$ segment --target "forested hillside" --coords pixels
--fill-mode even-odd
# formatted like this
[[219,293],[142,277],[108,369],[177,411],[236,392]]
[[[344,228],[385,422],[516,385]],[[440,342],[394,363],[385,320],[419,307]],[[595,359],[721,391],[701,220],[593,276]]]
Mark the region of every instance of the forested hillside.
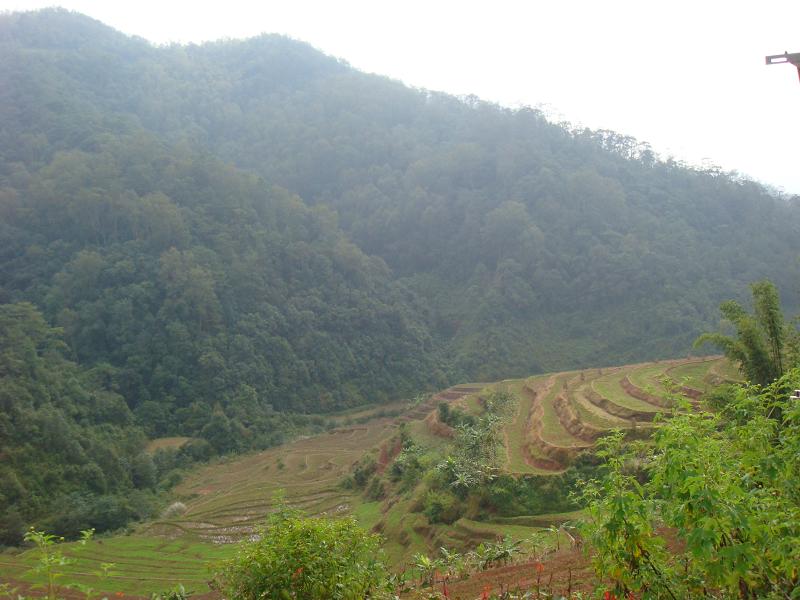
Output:
[[272,443],[274,411],[316,412],[398,397],[458,379],[496,379],[541,371],[684,354],[700,331],[714,327],[719,301],[739,295],[748,282],[770,276],[783,291],[790,308],[798,304],[793,283],[800,240],[800,215],[796,203],[715,170],[702,171],[659,159],[646,145],[612,132],[570,131],[530,109],[516,110],[407,87],[382,77],[364,74],[302,43],[275,36],[191,46],[155,47],[72,12],[50,10],[0,16],[0,302],[32,302],[52,326],[62,327],[70,358],[87,369],[102,370],[107,388],[122,397],[148,435],[197,434],[212,425],[232,445],[218,451]]
[[26,524],[47,514],[46,524],[68,534],[75,534],[82,528],[116,529],[132,518],[149,516],[153,509],[153,494],[157,472],[152,459],[143,452],[146,441],[145,433],[134,424],[134,418],[122,397],[104,387],[102,371],[81,372],[75,364],[64,357],[66,347],[56,330],[48,326],[38,311],[31,304],[0,305],[0,545],[20,543]]

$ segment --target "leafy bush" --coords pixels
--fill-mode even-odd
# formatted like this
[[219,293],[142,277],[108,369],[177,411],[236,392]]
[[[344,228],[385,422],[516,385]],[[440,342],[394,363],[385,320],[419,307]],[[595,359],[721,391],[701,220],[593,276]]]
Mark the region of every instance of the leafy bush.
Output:
[[440,523],[451,524],[460,518],[463,513],[463,506],[460,500],[450,493],[431,490],[426,494],[424,501],[423,510],[425,515],[431,523]]
[[358,462],[353,472],[353,479],[356,485],[360,488],[365,487],[374,473],[376,472],[378,466],[373,455],[367,455]]
[[386,488],[384,482],[378,475],[372,477],[365,493],[367,498],[370,500],[376,501],[385,498],[386,494]]
[[109,495],[95,496],[88,494],[73,493],[63,498],[60,511],[51,517],[53,528],[63,532],[67,538],[76,538],[82,530],[93,529],[100,531],[113,531],[125,527],[130,521],[147,515],[138,514],[131,501],[132,493],[127,497],[120,495]]
[[16,508],[11,508],[0,515],[0,546],[4,545],[13,546],[20,544],[22,542],[25,531],[25,524],[19,512]]
[[360,600],[366,597],[375,598],[388,597],[389,577],[380,547],[380,536],[365,532],[351,519],[305,518],[293,511],[283,508],[271,516],[257,541],[244,542],[236,556],[225,563],[215,578],[216,585],[226,598],[234,600],[273,598],[301,598],[305,600]]
[[[584,493],[590,518],[584,532],[593,552],[596,571],[612,581],[617,594],[643,593],[647,598],[797,598],[800,588],[797,567],[800,560],[800,403],[788,396],[800,384],[800,369],[796,369],[766,388],[743,386],[732,388],[724,409],[716,413],[676,414],[657,431],[653,447],[642,446],[624,447],[621,434],[603,440],[601,453],[607,460],[607,473],[601,480],[589,482]],[[635,473],[644,464],[650,477],[643,482]],[[668,545],[664,525],[681,543]]]

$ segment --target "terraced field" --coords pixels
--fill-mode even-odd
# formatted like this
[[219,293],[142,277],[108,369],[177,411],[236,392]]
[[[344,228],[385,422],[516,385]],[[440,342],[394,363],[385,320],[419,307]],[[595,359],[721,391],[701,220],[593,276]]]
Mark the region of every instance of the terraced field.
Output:
[[506,424],[505,437],[507,459],[506,467],[511,473],[524,474],[562,471],[579,452],[593,446],[598,438],[614,428],[626,431],[629,437],[641,438],[649,435],[653,427],[652,422],[656,415],[673,410],[676,397],[682,397],[692,405],[709,389],[723,380],[732,380],[735,375],[727,361],[718,357],[665,361],[620,367],[569,372],[502,383],[517,397],[517,408],[512,420]]
[[349,512],[355,495],[340,487],[341,481],[365,450],[381,444],[393,435],[396,424],[392,419],[379,419],[366,425],[337,429],[325,434],[295,441],[280,447],[225,463],[210,465],[200,470],[177,487],[176,493],[185,500],[187,511],[179,517],[155,522],[148,526],[147,533],[171,536],[189,534],[200,539],[217,543],[233,542],[251,533],[270,511],[275,492],[282,489],[288,503],[312,514]]
[[[492,388],[509,390],[517,400],[504,424],[505,470],[519,476],[562,472],[577,454],[591,447],[610,429],[622,429],[632,437],[645,437],[652,431],[655,414],[672,410],[673,392],[693,402],[714,385],[737,378],[735,371],[723,358],[701,358],[551,374],[489,384],[467,384],[450,388],[422,402],[395,404],[389,412],[367,408],[337,416],[338,428],[324,434],[298,439],[281,447],[201,467],[176,488],[176,496],[187,505],[184,514],[143,524],[135,534],[94,541],[84,548],[68,543],[63,550],[76,561],[67,567],[65,579],[91,585],[102,591],[144,595],[183,583],[188,589],[207,592],[208,565],[231,555],[235,547],[231,543],[252,535],[273,507],[275,493],[281,490],[287,502],[311,515],[353,515],[366,527],[382,532],[387,539],[386,551],[398,565],[418,551],[435,553],[439,546],[465,547],[506,534],[522,538],[577,515],[531,515],[481,522],[461,518],[450,526],[432,526],[413,505],[414,498],[392,498],[382,501],[367,501],[360,491],[345,488],[342,483],[366,452],[373,453],[380,473],[400,450],[397,433],[402,424],[418,444],[433,449],[445,447],[454,431],[438,421],[436,407],[443,400],[473,415],[483,411],[480,397]],[[33,552],[0,554],[0,580],[36,580],[42,576],[25,575],[36,559]],[[100,581],[101,563],[115,562],[111,577]],[[175,438],[158,443],[178,446],[186,440]]]
[[276,492],[280,491],[286,502],[310,515],[349,515],[361,501],[360,492],[346,489],[341,483],[366,451],[375,449],[380,466],[385,466],[394,451],[390,443],[401,423],[422,423],[441,401],[453,402],[482,388],[478,385],[449,388],[425,401],[411,406],[401,415],[393,418],[379,417],[362,424],[334,429],[328,433],[300,439],[270,450],[201,468],[174,490],[187,506],[186,512],[179,516],[150,523],[143,530],[145,534],[172,537],[189,536],[194,539],[220,544],[234,542],[253,534],[273,507]]
[[[61,547],[65,557],[73,562],[59,569],[64,575],[59,583],[77,583],[91,586],[104,593],[117,592],[127,594],[145,595],[169,589],[178,584],[184,585],[185,589],[197,592],[208,592],[207,582],[213,572],[210,566],[232,555],[235,550],[234,545],[216,545],[201,543],[187,538],[173,539],[135,535],[96,540],[83,547],[78,544],[66,544]],[[0,580],[33,581],[41,580],[41,575],[32,577],[25,573],[36,566],[38,555],[34,550],[19,554],[0,553]],[[101,577],[103,563],[113,563],[109,577]],[[41,594],[43,589],[31,590],[32,594]]]

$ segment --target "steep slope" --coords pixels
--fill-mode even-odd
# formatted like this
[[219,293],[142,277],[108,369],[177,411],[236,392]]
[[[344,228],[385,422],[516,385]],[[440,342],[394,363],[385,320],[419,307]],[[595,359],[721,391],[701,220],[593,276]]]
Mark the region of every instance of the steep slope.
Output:
[[242,422],[254,422],[274,409],[325,410],[411,393],[436,375],[429,338],[416,313],[413,296],[388,280],[388,271],[382,260],[365,256],[337,230],[334,216],[324,208],[309,209],[297,198],[208,158],[163,146],[143,136],[128,135],[102,141],[91,151],[75,150],[56,153],[51,163],[25,178],[25,184],[4,194],[2,290],[8,299],[28,298],[44,306],[48,316],[63,327],[75,356],[86,365],[107,364],[116,386],[156,434],[178,431],[195,434],[210,417],[215,403],[238,415]]
[[[741,294],[747,282],[769,276],[786,292],[792,292],[793,262],[800,248],[797,204],[771,195],[758,185],[712,170],[700,171],[657,159],[646,145],[612,132],[570,132],[529,109],[509,110],[478,101],[408,88],[385,78],[364,74],[304,44],[276,36],[192,46],[153,47],[77,14],[56,11],[4,16],[0,22],[0,42],[5,59],[0,66],[0,150],[4,193],[27,203],[29,177],[54,162],[62,151],[95,153],[110,139],[147,132],[172,151],[211,156],[299,194],[307,203],[332,208],[353,251],[382,259],[384,285],[402,282],[402,292],[386,301],[415,323],[407,327],[429,341],[405,349],[404,384],[376,383],[372,390],[392,395],[426,378],[408,374],[435,361],[433,348],[441,348],[454,375],[474,380],[523,375],[531,372],[683,354],[699,331],[713,326],[720,299]],[[278,406],[313,406],[313,396],[336,388],[342,396],[354,373],[332,377],[313,372],[323,363],[315,357],[305,399],[268,400]],[[35,286],[4,285],[6,296],[43,302],[42,281],[58,270],[38,269]],[[142,167],[139,157],[126,157],[125,169],[133,181]],[[68,168],[57,177],[72,178],[78,189],[92,186]],[[386,356],[383,381],[396,371],[396,360]],[[316,343],[310,341],[295,354],[300,361]],[[82,359],[99,360],[106,348]],[[798,304],[794,294],[786,298],[790,309]],[[125,184],[138,194],[154,191]],[[368,401],[381,396],[360,391]],[[356,352],[352,364],[366,364]],[[8,278],[20,277],[16,266]],[[364,377],[355,386],[365,391]]]
[[0,546],[20,543],[27,525],[34,522],[68,535],[76,535],[80,529],[94,527],[98,530],[117,529],[132,519],[152,516],[156,503],[153,491],[156,473],[152,458],[144,453],[146,438],[121,396],[104,384],[102,374],[83,372],[65,356],[67,349],[57,329],[49,327],[40,313],[29,303],[0,305]]

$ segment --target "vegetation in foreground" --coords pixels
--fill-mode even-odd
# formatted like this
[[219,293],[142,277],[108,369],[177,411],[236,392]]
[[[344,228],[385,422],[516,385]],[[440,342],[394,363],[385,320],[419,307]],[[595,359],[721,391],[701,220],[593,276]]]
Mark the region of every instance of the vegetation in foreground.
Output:
[[365,533],[353,519],[304,518],[284,505],[269,517],[266,527],[262,529],[258,540],[243,543],[236,557],[224,564],[216,578],[215,584],[224,597],[245,600],[257,600],[265,598],[302,598],[306,600],[359,600],[365,598],[388,598],[391,591],[389,572],[381,553],[379,535]]
[[656,431],[652,446],[639,444],[625,447],[618,435],[604,440],[601,454],[607,461],[607,474],[589,483],[582,494],[588,505],[588,519],[584,530],[599,578],[611,581],[613,590],[620,598],[630,593],[649,598],[800,598],[800,401],[789,395],[800,385],[800,369],[794,369],[769,386],[745,385],[728,389],[727,394],[716,398],[715,411],[677,414]]

